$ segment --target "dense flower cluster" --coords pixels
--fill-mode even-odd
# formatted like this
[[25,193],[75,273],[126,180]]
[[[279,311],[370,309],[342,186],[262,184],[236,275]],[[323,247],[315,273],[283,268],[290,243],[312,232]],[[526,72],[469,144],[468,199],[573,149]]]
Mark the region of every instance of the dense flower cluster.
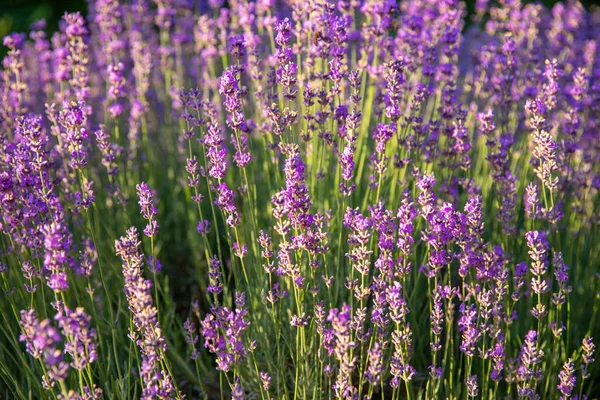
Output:
[[302,0],[131,0],[93,0],[86,12],[64,13],[56,32],[49,34],[44,20],[32,24],[30,33],[5,36],[0,85],[0,394],[13,398],[110,399],[298,399],[461,398],[586,399],[600,393],[600,371],[595,363],[600,291],[600,10],[571,0],[547,8],[536,2],[476,0],[473,8],[459,0]]

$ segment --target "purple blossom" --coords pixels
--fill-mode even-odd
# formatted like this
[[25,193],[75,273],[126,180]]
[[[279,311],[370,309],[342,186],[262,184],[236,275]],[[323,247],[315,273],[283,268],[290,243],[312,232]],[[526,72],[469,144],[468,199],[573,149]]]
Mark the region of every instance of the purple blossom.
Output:
[[58,121],[63,129],[61,135],[67,146],[71,157],[70,166],[75,169],[83,169],[87,164],[87,159],[85,150],[88,133],[86,126],[85,103],[81,101],[77,102],[69,102],[65,101],[62,109],[59,114]]
[[164,367],[166,362],[165,353],[167,347],[158,318],[158,311],[154,304],[151,292],[152,283],[142,277],[142,268],[144,261],[144,256],[139,252],[140,240],[136,229],[133,227],[128,230],[126,235],[115,242],[116,253],[122,261],[125,284],[124,290],[132,316],[133,328],[130,332],[129,337],[139,348],[142,361],[140,374],[143,385],[142,398],[153,398],[158,393],[164,393],[164,396],[174,396],[176,392],[170,373]]
[[71,235],[63,224],[54,222],[42,227],[42,232],[44,236],[44,247],[46,251],[44,258],[44,269],[48,285],[53,291],[58,293],[67,290],[69,285],[65,267],[70,261],[69,254],[72,243]]
[[[67,46],[70,56],[70,78],[69,83],[75,91],[75,96],[78,102],[84,102],[89,95],[90,89],[88,86],[89,76],[87,38],[88,32],[85,20],[78,11],[75,13],[65,13],[63,17],[65,24],[64,30],[67,40]],[[86,109],[86,114],[90,112]]]
[[309,214],[308,212],[312,204],[307,186],[305,182],[305,166],[299,154],[299,149],[297,145],[292,145],[285,149],[287,156],[284,170],[285,174],[286,187],[279,192],[271,201],[278,202],[281,198],[283,207],[282,210],[288,217],[293,227],[307,229],[312,223],[313,219],[313,215]]
[[219,185],[218,190],[218,196],[214,203],[216,205],[220,208],[227,217],[226,221],[228,225],[233,227],[237,226],[240,222],[241,217],[238,213],[234,202],[235,194],[228,186],[227,184],[223,182]]
[[351,374],[355,367],[354,360],[351,356],[350,350],[356,345],[351,340],[351,332],[350,328],[351,320],[351,307],[345,303],[341,309],[330,309],[327,320],[331,325],[330,332],[333,345],[333,352],[339,363],[339,370],[338,375],[332,387],[337,396],[348,397],[355,389],[352,384]]
[[65,362],[63,353],[58,347],[63,340],[58,330],[51,325],[50,318],[39,322],[34,309],[22,310],[20,322],[22,330],[19,340],[26,343],[27,352],[44,364],[46,372],[43,377],[42,384],[48,390],[55,386],[56,382],[63,382],[67,379],[69,366],[67,362]]
[[187,318],[183,325],[185,331],[186,341],[193,349],[189,359],[197,360],[200,355],[196,348],[196,345],[200,337],[196,333],[196,326],[193,321]]
[[468,305],[463,302],[460,306],[460,310],[461,316],[458,321],[459,330],[461,334],[462,338],[460,349],[463,352],[468,356],[472,357],[474,354],[476,345],[480,338],[481,334],[478,329],[477,324],[477,307],[473,304]]
[[154,194],[145,182],[143,182],[135,186],[138,194],[139,200],[138,204],[140,205],[141,211],[141,215],[147,220],[147,224],[145,230],[144,228],[144,233],[147,237],[152,238],[156,236],[158,232],[159,226],[156,220],[157,211],[154,204]]
[[66,339],[65,348],[65,352],[71,355],[72,360],[71,367],[77,370],[82,371],[91,363],[97,360],[96,345],[96,330],[90,327],[91,323],[91,317],[85,313],[85,311],[81,306],[72,311],[64,305],[58,312],[54,318],[58,323],[63,335]]
[[519,383],[518,389],[518,393],[521,397],[534,395],[535,391],[535,386],[531,386],[537,381],[543,379],[543,374],[540,367],[538,365],[542,360],[543,352],[538,345],[538,336],[537,332],[532,330],[527,333],[524,340],[519,357],[519,366],[517,372],[517,379]]
[[244,344],[242,335],[249,326],[247,318],[247,310],[241,301],[236,303],[235,311],[225,307],[213,306],[211,310],[201,322],[201,331],[204,338],[204,347],[217,356],[217,370],[227,372],[233,367],[241,362],[247,353],[247,349]]
[[568,361],[564,363],[563,367],[558,376],[560,382],[557,386],[557,389],[562,393],[561,400],[565,400],[570,397],[576,384],[575,370],[573,360],[569,359]]

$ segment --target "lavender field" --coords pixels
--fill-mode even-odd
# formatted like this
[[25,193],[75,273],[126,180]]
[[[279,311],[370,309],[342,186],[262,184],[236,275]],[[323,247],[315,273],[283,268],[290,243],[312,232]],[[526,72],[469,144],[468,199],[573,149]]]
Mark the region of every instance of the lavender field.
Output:
[[477,0],[473,13],[457,0],[257,0],[131,0],[90,0],[86,13],[65,13],[58,31],[48,34],[44,20],[32,24],[30,32],[5,36],[0,87],[0,398],[5,399],[494,399],[600,399],[600,369],[595,360],[600,327],[600,9],[571,1],[548,8],[515,0]]

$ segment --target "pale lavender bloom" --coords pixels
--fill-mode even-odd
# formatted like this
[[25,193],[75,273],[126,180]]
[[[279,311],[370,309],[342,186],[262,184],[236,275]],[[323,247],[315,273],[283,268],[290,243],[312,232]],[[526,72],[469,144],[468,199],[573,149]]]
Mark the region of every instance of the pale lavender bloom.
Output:
[[141,208],[141,213],[143,217],[147,220],[147,224],[144,230],[144,234],[150,238],[157,236],[159,225],[156,219],[157,211],[154,204],[154,194],[145,182],[143,182],[135,186],[139,197],[139,204]]
[[118,118],[124,111],[123,105],[118,101],[124,96],[126,79],[124,74],[125,66],[121,61],[115,64],[112,63],[107,66],[107,73],[109,86],[108,91],[108,98],[111,103],[108,108],[108,112],[112,118]]
[[465,379],[465,383],[467,388],[467,396],[470,397],[477,397],[479,392],[478,391],[478,386],[477,375],[470,375]]
[[535,395],[535,382],[541,380],[544,376],[539,364],[542,362],[543,352],[539,347],[538,342],[538,335],[536,331],[531,330],[525,336],[519,357],[519,365],[517,371],[518,393],[520,397],[525,397]]
[[271,378],[269,374],[265,372],[260,372],[259,375],[263,389],[264,391],[268,393],[270,384]]
[[345,254],[351,262],[353,267],[362,275],[368,274],[371,265],[370,256],[374,251],[368,249],[368,244],[370,236],[372,233],[372,225],[370,219],[364,216],[356,209],[347,208],[344,217],[344,226],[351,230],[347,242],[350,247],[350,252]]
[[76,272],[81,275],[88,277],[91,277],[94,264],[98,261],[98,255],[95,246],[93,242],[90,238],[84,237],[81,240],[83,248],[84,249],[79,251],[79,264],[76,269]]
[[420,175],[417,181],[417,187],[421,192],[418,197],[418,201],[421,206],[421,212],[426,219],[433,211],[433,207],[436,200],[436,196],[433,189],[437,182],[433,173],[429,174],[425,173],[427,174]]
[[[89,79],[89,68],[88,64],[89,56],[87,41],[88,32],[85,20],[78,11],[75,13],[65,13],[63,19],[65,23],[65,27],[64,31],[67,38],[67,46],[70,54],[69,63],[71,70],[69,76],[70,77],[69,84],[75,91],[76,99],[81,102],[85,101],[89,96],[90,89],[88,85]],[[90,110],[86,108],[85,113],[89,116]]]
[[477,307],[473,304],[468,305],[464,303],[461,303],[460,308],[461,316],[458,322],[459,330],[462,336],[462,341],[460,345],[460,350],[470,357],[474,355],[476,345],[481,337],[481,334],[477,325]]
[[219,280],[221,273],[221,263],[217,256],[214,254],[212,259],[210,259],[208,268],[209,284],[207,287],[207,291],[210,293],[217,294],[221,293],[223,289],[223,284]]
[[247,315],[248,311],[244,304],[244,296],[236,293],[236,307],[234,311],[226,307],[213,306],[210,311],[201,322],[201,331],[204,338],[204,347],[217,356],[217,370],[227,372],[234,366],[242,362],[247,353],[248,349],[244,344],[243,338],[243,334],[250,324],[247,319]]
[[133,227],[128,230],[126,235],[115,242],[116,253],[122,260],[125,283],[124,289],[132,316],[133,325],[134,329],[129,332],[130,339],[136,343],[140,349],[142,361],[140,374],[143,385],[142,398],[147,399],[154,398],[159,392],[164,396],[174,396],[176,392],[169,372],[162,367],[166,364],[165,353],[167,348],[160,324],[158,320],[158,311],[154,304],[151,293],[152,282],[143,278],[142,271],[144,256],[139,252],[140,240],[136,229]]
[[493,348],[490,348],[488,356],[492,358],[493,364],[492,370],[490,373],[490,378],[495,382],[499,382],[502,377],[502,372],[504,369],[504,361],[506,356],[504,350],[503,343],[496,343]]
[[372,348],[368,353],[369,365],[366,373],[367,380],[371,385],[376,386],[380,382],[383,369],[383,352],[380,343],[376,342]]
[[183,326],[185,333],[186,338],[186,342],[192,347],[192,352],[189,359],[195,360],[199,358],[200,354],[196,349],[196,345],[200,337],[196,333],[196,327],[193,321],[188,318],[184,323]]
[[562,365],[564,366],[558,375],[559,381],[557,388],[562,394],[559,400],[567,400],[571,395],[574,389],[576,384],[576,380],[574,364],[572,359],[570,359]]
[[0,115],[5,126],[2,127],[2,133],[12,131],[18,118],[22,115],[26,113],[25,100],[25,95],[26,85],[19,84],[24,71],[24,58],[22,52],[22,48],[25,41],[25,36],[21,33],[13,33],[3,38],[3,45],[9,48],[8,53],[2,61],[3,70],[2,75],[3,86],[1,90],[2,94],[2,107],[0,111]]
[[71,355],[72,358],[71,367],[82,372],[91,363],[97,360],[96,345],[97,334],[95,329],[90,327],[91,323],[91,317],[87,315],[82,307],[78,307],[74,310],[71,310],[65,306],[62,306],[54,318],[58,323],[63,335],[68,340],[65,344],[65,352]]
[[531,231],[526,234],[527,245],[529,248],[529,254],[533,261],[531,268],[532,273],[534,276],[531,282],[532,290],[537,294],[542,294],[549,290],[548,281],[542,276],[546,273],[548,264],[547,255],[549,250],[549,246],[546,233],[538,231]]
[[232,389],[231,396],[231,400],[244,400],[245,398],[245,393],[240,381],[240,377],[237,377]]
[[57,346],[62,342],[62,338],[58,330],[51,325],[50,318],[39,322],[34,309],[21,310],[21,321],[22,332],[20,335],[19,340],[26,343],[27,352],[44,364],[46,371],[42,380],[42,384],[45,389],[49,390],[56,385],[56,382],[64,382],[68,376],[69,364],[65,362],[63,353]]
[[529,183],[526,188],[526,192],[524,200],[525,205],[525,209],[526,215],[530,218],[536,218],[540,211],[539,193],[538,188],[534,183]]
[[71,236],[64,224],[53,222],[43,226],[41,229],[44,236],[44,246],[46,250],[44,258],[44,269],[48,285],[53,291],[58,293],[68,289],[69,284],[65,268],[70,259],[68,255],[72,245],[72,241]]
[[[28,280],[31,281],[41,273],[36,270],[33,264],[29,261],[25,261],[22,265],[21,269],[23,273],[23,277]],[[27,292],[31,293],[35,293],[37,290],[37,284],[31,285],[27,283],[24,283],[24,288],[25,286]],[[0,273],[4,273],[8,269],[6,265],[0,262]]]
[[280,288],[280,284],[281,283],[277,282],[273,284],[273,288],[267,292],[266,297],[267,302],[271,304],[271,306],[273,306],[279,301],[288,295],[288,291],[286,290],[281,290]]
[[408,306],[406,300],[402,296],[402,285],[398,282],[393,282],[392,286],[388,288],[386,299],[388,304],[389,310],[390,319],[396,323],[400,323],[405,322],[405,318],[409,311]]
[[558,283],[559,289],[558,293],[553,293],[552,299],[553,303],[557,305],[564,304],[566,301],[566,296],[572,291],[572,287],[568,283],[568,273],[569,267],[565,263],[563,259],[562,253],[556,251],[553,256],[554,274],[556,282]]
[[106,131],[105,127],[101,124],[98,129],[94,132],[96,139],[97,145],[101,152],[102,156],[102,165],[106,168],[107,172],[110,176],[116,176],[119,171],[119,168],[116,162],[117,155],[120,151],[118,146],[110,142],[110,138]]
[[218,194],[217,198],[213,203],[218,206],[227,217],[226,221],[229,226],[234,227],[240,225],[241,217],[238,212],[234,201],[235,195],[234,191],[230,189],[227,184],[224,182],[219,185],[218,190]]
[[587,365],[592,363],[595,361],[594,357],[596,348],[595,344],[593,342],[593,338],[589,336],[586,336],[582,341],[582,357],[583,363]]
[[469,228],[470,232],[474,238],[478,238],[480,236],[484,233],[484,226],[482,208],[482,198],[479,194],[468,199],[464,209],[467,220],[467,224]]
[[351,374],[355,367],[355,361],[350,354],[350,350],[356,345],[351,339],[351,331],[350,327],[351,319],[351,309],[349,305],[344,304],[341,310],[335,308],[330,310],[327,321],[331,323],[331,330],[333,346],[333,352],[339,363],[339,373],[333,385],[333,389],[338,397],[348,398],[357,389],[352,386]]
[[85,110],[86,106],[84,102],[71,102],[65,101],[62,106],[63,107],[58,116],[58,121],[62,128],[61,135],[67,146],[71,156],[70,166],[75,169],[83,169],[87,164],[87,158],[85,150],[87,146],[88,132],[85,126],[87,120]]

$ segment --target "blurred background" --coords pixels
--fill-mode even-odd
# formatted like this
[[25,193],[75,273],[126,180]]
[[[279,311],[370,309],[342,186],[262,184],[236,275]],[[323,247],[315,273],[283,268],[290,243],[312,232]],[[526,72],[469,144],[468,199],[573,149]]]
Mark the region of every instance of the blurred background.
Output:
[[78,11],[85,12],[87,9],[87,1],[83,0],[0,0],[0,37],[4,37],[5,35],[14,31],[21,32],[29,32],[29,27],[32,22],[41,19],[45,19],[48,24],[47,29],[51,32],[58,29],[58,22],[65,11]]
[[[47,21],[47,28],[48,32],[52,32],[58,29],[58,22],[65,11],[81,11],[85,16],[87,9],[87,0],[0,0],[0,38],[12,32],[29,32],[31,23],[42,18]],[[582,4],[587,8],[595,4],[600,4],[600,0],[581,0]],[[475,0],[466,0],[468,12],[471,12],[474,7]],[[545,0],[541,2],[547,6],[553,6],[558,1],[554,0]],[[1,48],[0,55],[4,54],[7,49]],[[524,4],[531,1],[523,0]],[[206,0],[194,0],[202,2]]]

